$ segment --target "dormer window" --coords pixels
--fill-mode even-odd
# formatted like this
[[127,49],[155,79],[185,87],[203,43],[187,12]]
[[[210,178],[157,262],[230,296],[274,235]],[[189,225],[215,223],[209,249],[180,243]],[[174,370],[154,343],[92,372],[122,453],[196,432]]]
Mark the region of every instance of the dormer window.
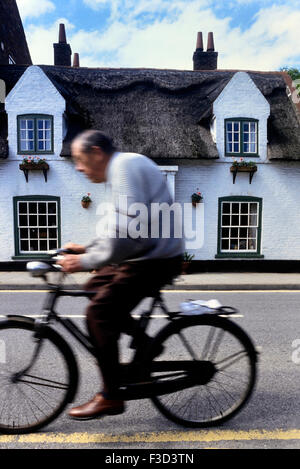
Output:
[[53,153],[53,117],[48,115],[23,115],[18,117],[18,154],[29,154],[33,153],[38,154],[49,154]]
[[246,157],[249,156],[253,157],[254,156],[258,157],[258,121],[254,119],[244,118],[235,118],[231,119],[225,119],[225,156],[242,156]]

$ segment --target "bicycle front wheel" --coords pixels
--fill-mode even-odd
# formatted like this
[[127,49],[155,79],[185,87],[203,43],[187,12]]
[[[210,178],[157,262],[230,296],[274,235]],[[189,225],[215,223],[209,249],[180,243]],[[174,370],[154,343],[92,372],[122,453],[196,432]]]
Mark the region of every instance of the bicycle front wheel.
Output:
[[[21,317],[10,317],[0,323],[0,432],[8,434],[21,434],[33,432],[45,426],[58,417],[68,403],[74,398],[78,381],[78,368],[72,351],[62,337],[49,327],[43,328],[43,336],[38,354],[35,358],[38,343],[35,337],[35,330],[34,321],[29,318]],[[32,367],[25,371],[32,362]]]
[[[164,346],[164,352],[156,358],[152,370],[151,377],[158,382],[174,383],[174,392],[154,397],[152,401],[159,410],[163,414],[169,419],[184,426],[197,427],[207,427],[220,424],[232,417],[246,404],[253,390],[256,377],[256,368],[257,354],[251,341],[247,335],[239,326],[227,319],[221,317],[208,315],[178,319],[163,329],[158,335],[154,344],[154,349]],[[176,384],[180,379],[188,382],[187,388],[176,390]],[[170,371],[168,372],[168,362]]]

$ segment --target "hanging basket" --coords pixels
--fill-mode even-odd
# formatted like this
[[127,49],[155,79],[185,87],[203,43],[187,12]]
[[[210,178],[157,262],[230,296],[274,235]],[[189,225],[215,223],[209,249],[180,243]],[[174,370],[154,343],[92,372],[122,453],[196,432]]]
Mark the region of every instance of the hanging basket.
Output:
[[88,209],[91,202],[87,202],[81,201],[81,204],[84,209]]

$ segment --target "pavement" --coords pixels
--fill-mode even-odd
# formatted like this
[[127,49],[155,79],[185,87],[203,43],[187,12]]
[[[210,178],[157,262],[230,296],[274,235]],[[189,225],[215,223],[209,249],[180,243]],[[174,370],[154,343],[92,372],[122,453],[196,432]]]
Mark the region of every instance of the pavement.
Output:
[[[179,276],[175,281],[173,285],[167,285],[163,290],[215,290],[222,291],[253,290],[300,290],[300,273],[270,273],[240,272],[213,273],[197,273]],[[28,272],[0,272],[0,290],[44,290],[48,288],[43,280],[39,278],[32,278]],[[79,289],[90,277],[91,273],[75,273],[65,277],[64,284],[66,288]]]

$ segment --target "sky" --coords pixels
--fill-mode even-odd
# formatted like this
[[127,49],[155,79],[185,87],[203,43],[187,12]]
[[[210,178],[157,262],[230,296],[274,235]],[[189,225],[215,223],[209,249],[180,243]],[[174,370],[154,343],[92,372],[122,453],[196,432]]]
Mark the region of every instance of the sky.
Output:
[[67,37],[73,52],[79,52],[80,56],[81,66],[94,67],[130,67],[182,69],[189,70],[193,68],[192,56],[196,45],[197,31],[203,31],[205,48],[209,31],[214,32],[215,48],[219,53],[218,69],[277,70],[282,67],[293,66],[300,68],[300,46],[299,35],[300,13],[300,0],[112,0],[17,0],[34,64],[53,64],[53,43],[58,41],[58,23],[66,23]]

